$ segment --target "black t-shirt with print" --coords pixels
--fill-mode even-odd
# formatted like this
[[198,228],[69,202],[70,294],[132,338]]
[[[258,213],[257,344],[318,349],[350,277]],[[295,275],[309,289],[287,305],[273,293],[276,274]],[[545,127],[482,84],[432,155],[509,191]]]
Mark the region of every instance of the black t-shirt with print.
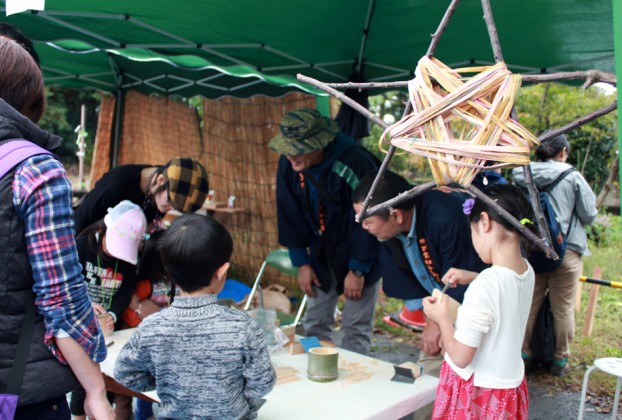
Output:
[[136,266],[115,258],[98,258],[97,253],[91,252],[88,248],[88,242],[87,237],[83,236],[76,239],[76,243],[80,261],[83,267],[82,272],[85,278],[87,285],[87,291],[92,302],[102,305],[107,311],[112,312],[117,316],[117,320],[121,320],[121,315],[124,309],[128,307],[137,281]]

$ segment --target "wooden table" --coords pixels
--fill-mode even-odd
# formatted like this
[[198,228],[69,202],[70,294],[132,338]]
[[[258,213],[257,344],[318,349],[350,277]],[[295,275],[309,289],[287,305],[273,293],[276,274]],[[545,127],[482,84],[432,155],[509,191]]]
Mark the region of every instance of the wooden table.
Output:
[[427,375],[421,375],[413,384],[390,381],[395,372],[392,364],[339,348],[339,376],[335,381],[327,383],[318,383],[307,379],[307,354],[291,355],[287,353],[272,355],[272,361],[277,373],[277,385],[265,398],[266,402],[258,412],[258,419],[272,420],[287,419],[303,420],[308,419],[376,419],[380,420],[399,419],[434,401],[438,379]]
[[[271,359],[277,373],[277,386],[265,397],[266,401],[258,413],[258,419],[265,420],[293,419],[297,420],[312,419],[376,419],[381,420],[398,419],[411,413],[434,400],[438,379],[427,375],[417,378],[414,384],[390,381],[394,374],[394,368],[392,364],[339,348],[339,377],[335,381],[327,383],[318,383],[308,380],[306,376],[307,362],[307,353],[291,355],[284,348],[283,352],[272,354]],[[121,349],[135,329],[127,329],[113,332],[106,341],[114,343],[108,347],[108,357],[100,366],[105,375],[113,378],[114,364]],[[155,390],[139,394],[159,402]]]

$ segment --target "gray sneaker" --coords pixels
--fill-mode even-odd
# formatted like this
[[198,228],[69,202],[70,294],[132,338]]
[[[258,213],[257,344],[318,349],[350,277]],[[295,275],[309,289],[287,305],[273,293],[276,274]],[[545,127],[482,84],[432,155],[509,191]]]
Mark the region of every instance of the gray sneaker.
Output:
[[550,368],[549,373],[554,376],[562,376],[566,374],[570,370],[568,364],[568,359],[569,358],[565,357],[561,359],[554,359],[551,364]]

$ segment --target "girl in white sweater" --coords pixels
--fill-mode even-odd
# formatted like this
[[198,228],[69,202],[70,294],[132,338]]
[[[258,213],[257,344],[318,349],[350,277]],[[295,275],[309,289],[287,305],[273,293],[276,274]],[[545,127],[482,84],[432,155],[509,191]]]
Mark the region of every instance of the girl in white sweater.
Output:
[[[450,269],[443,278],[443,282],[453,284],[470,284],[458,313],[454,328],[450,314],[447,295],[443,295],[440,299],[429,297],[424,300],[424,311],[428,317],[439,324],[441,331],[442,348],[445,352],[444,362],[441,368],[433,415],[433,419],[526,419],[528,415],[528,393],[521,354],[521,347],[533,294],[535,276],[533,270],[521,253],[521,247],[526,242],[518,230],[496,211],[481,200],[470,198],[462,205],[470,220],[473,245],[481,259],[492,266],[479,274],[454,268]],[[517,219],[524,228],[537,232],[533,222],[533,211],[527,198],[515,187],[507,185],[496,185],[485,190],[486,194]]]

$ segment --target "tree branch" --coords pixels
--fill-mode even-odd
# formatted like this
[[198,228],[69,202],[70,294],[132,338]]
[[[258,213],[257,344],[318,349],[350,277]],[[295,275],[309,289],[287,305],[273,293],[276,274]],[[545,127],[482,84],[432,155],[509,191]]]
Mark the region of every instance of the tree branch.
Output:
[[454,12],[456,7],[459,0],[452,0],[451,4],[448,7],[437,29],[433,35],[432,33],[432,39],[426,54],[427,58],[433,56],[441,36],[445,30]]
[[384,129],[385,129],[389,126],[385,122],[356,101],[326,84],[310,77],[298,74],[297,79],[302,82],[316,87],[325,91],[335,97],[339,99],[344,103],[356,110],[364,116]]
[[495,62],[498,63],[504,61],[498,36],[498,34],[489,0],[481,0],[484,13],[484,18],[488,31],[490,41],[494,56]]
[[[587,71],[561,72],[542,74],[522,74],[521,77],[524,82],[536,84],[556,81],[577,80],[584,80],[583,89],[589,88],[592,84],[600,82],[609,84],[615,87],[617,84],[617,80],[614,74],[598,70],[592,69]],[[396,81],[394,82],[376,82],[356,83],[352,82],[340,83],[326,83],[327,86],[337,89],[387,89],[407,87],[409,81]]]
[[525,74],[521,75],[523,81],[531,83],[542,83],[554,81],[569,80],[586,80],[582,87],[585,89],[589,88],[591,85],[598,82],[607,83],[613,86],[616,86],[617,82],[616,76],[614,74],[594,69],[585,71],[565,72],[560,72],[545,74]]
[[[357,223],[364,219],[371,216],[393,207],[400,203],[417,196],[437,186],[435,181],[431,181],[414,187],[407,191],[400,193],[395,197],[382,203],[376,205],[363,213],[363,209],[357,216]],[[368,198],[372,198],[372,195],[368,193]]]
[[543,212],[542,207],[540,204],[539,195],[533,180],[530,164],[528,164],[523,166],[524,175],[531,202],[534,209],[534,212],[538,229],[543,240],[548,244],[552,244],[550,233]]
[[544,142],[553,138],[557,136],[568,132],[588,122],[598,118],[609,113],[613,111],[617,108],[617,101],[616,101],[586,116],[582,117],[559,128],[558,129],[549,131],[539,137],[540,142]]

